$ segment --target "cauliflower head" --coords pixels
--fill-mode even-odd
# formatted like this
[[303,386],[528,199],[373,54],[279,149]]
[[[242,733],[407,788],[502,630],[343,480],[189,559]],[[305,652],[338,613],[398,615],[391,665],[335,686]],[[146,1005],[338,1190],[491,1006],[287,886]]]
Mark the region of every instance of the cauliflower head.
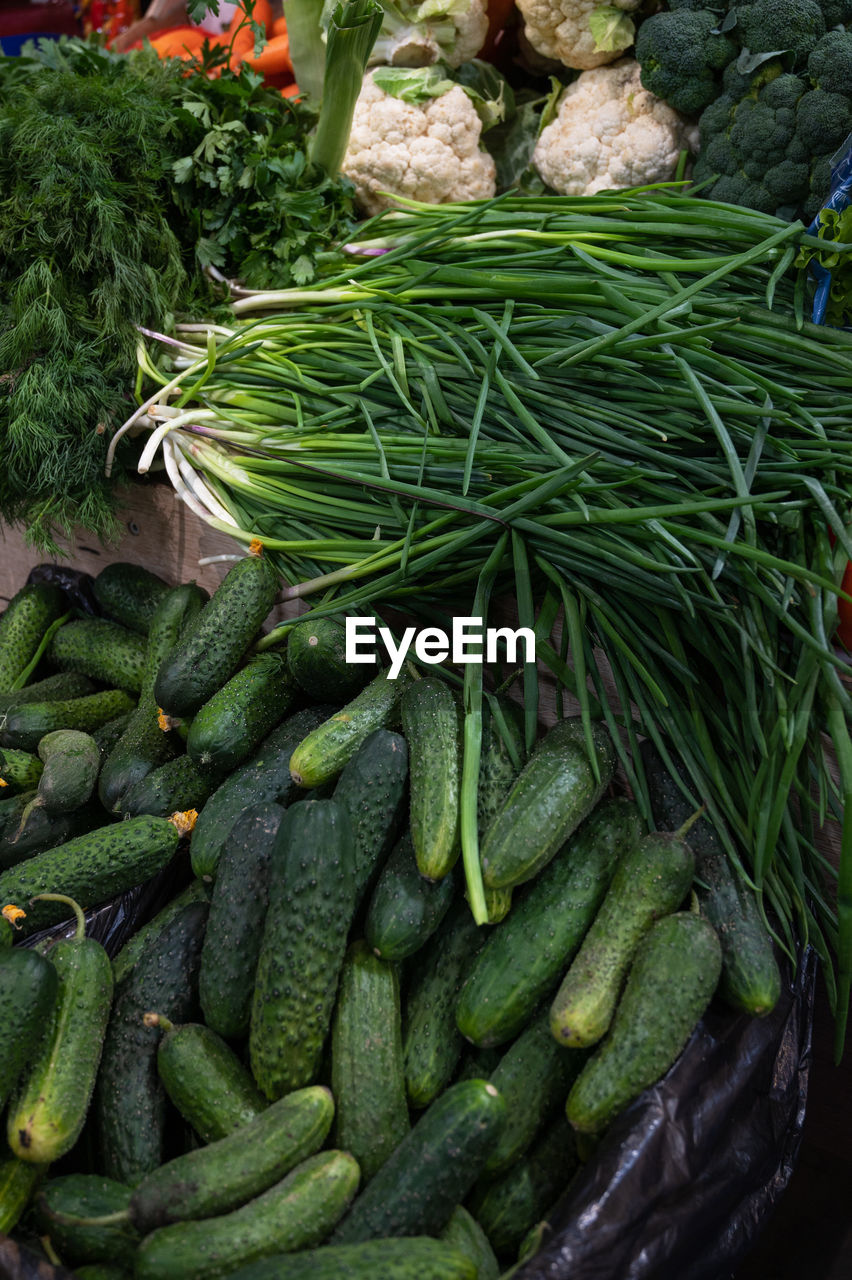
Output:
[[383,23],[369,58],[369,66],[380,64],[408,67],[426,66],[441,60],[451,67],[456,67],[476,57],[485,42],[488,31],[486,0],[423,0],[419,3],[412,3],[408,0],[383,0]]
[[639,7],[643,0],[581,0],[515,0],[524,21],[525,35],[533,49],[544,56],[561,62],[569,68],[581,70],[593,69],[613,62],[633,44],[634,36],[633,24],[627,18],[628,13]]
[[492,157],[480,147],[482,124],[472,101],[457,83],[439,96],[421,104],[390,96],[374,81],[372,71],[365,75],[356,107],[342,171],[355,185],[357,202],[370,215],[392,206],[395,195],[435,204],[493,197],[496,189],[496,168]]
[[584,71],[561,95],[557,117],[541,131],[531,161],[544,182],[560,194],[578,196],[673,178],[681,149],[688,143],[687,123],[670,107],[641,86],[639,63],[627,57],[610,66]]

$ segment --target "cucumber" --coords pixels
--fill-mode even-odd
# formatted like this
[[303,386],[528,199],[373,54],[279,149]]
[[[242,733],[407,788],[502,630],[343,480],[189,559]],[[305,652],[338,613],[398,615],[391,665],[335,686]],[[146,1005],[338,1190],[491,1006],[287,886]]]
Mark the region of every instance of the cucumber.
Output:
[[[689,832],[689,844],[695,856],[696,871],[695,890],[702,912],[715,928],[722,948],[722,972],[718,994],[732,1007],[755,1016],[765,1016],[775,1007],[781,991],[781,977],[770,936],[753,891],[739,878],[710,822],[701,817]],[[666,828],[675,829],[687,820],[696,807],[686,799],[649,739],[642,744],[641,753],[654,821]],[[678,771],[685,784],[687,780],[685,767],[678,763]]]
[[34,1202],[34,1222],[39,1234],[49,1236],[53,1247],[68,1264],[75,1267],[81,1263],[125,1263],[130,1261],[140,1238],[130,1221],[118,1219],[113,1223],[90,1227],[84,1220],[127,1213],[132,1189],[121,1183],[99,1175],[75,1173],[47,1179],[43,1184]]
[[494,1086],[485,1080],[471,1080],[451,1086],[428,1108],[360,1195],[332,1237],[332,1243],[349,1244],[385,1236],[436,1235],[446,1226],[457,1204],[462,1202],[477,1178],[505,1120],[505,1103]]
[[37,754],[8,748],[0,748],[0,782],[3,786],[0,792],[3,798],[36,789],[40,780],[44,767],[43,763]]
[[289,803],[297,789],[289,773],[289,760],[294,748],[309,730],[327,718],[329,707],[306,708],[288,718],[267,737],[254,757],[239,768],[216,788],[200,814],[192,834],[190,848],[193,870],[196,876],[207,879],[214,877],[226,838],[238,818],[249,808],[264,802]]
[[0,1151],[0,1233],[9,1233],[18,1223],[30,1203],[36,1190],[46,1171],[47,1167],[19,1160],[7,1151]]
[[557,992],[551,1008],[551,1029],[560,1044],[573,1048],[593,1045],[605,1034],[611,1022],[623,981],[639,942],[655,920],[676,910],[689,890],[694,874],[694,855],[683,837],[675,832],[654,832],[643,837],[622,859],[598,911]]
[[57,971],[49,961],[35,951],[14,947],[0,950],[0,1108],[1,1110],[24,1069],[37,1051],[44,1028],[50,1022],[57,999],[58,985]]
[[12,946],[14,939],[14,928],[7,916],[0,912],[0,952],[7,948]]
[[132,1280],[132,1272],[120,1266],[103,1263],[96,1263],[89,1265],[84,1265],[75,1269],[76,1280]]
[[608,1125],[612,1118],[666,1072],[681,1052],[712,997],[720,975],[722,963],[721,947],[714,929],[706,919],[691,912],[681,912],[660,919],[648,931],[638,947],[609,1035],[585,1066],[569,1093],[565,1111],[570,1124],[581,1133],[598,1133]]
[[164,818],[173,813],[202,809],[214,788],[214,781],[211,774],[184,753],[153,769],[124,792],[120,801],[120,809],[123,815],[132,817],[147,814]]
[[470,1259],[474,1269],[473,1274],[476,1280],[499,1280],[500,1267],[489,1240],[483,1229],[464,1206],[458,1205],[454,1211],[447,1225],[442,1231],[440,1239]]
[[81,673],[103,684],[138,694],[141,689],[145,655],[145,642],[140,636],[117,623],[98,618],[86,618],[69,621],[57,630],[48,646],[45,657],[50,664],[61,670]]
[[206,1144],[227,1136],[261,1114],[267,1106],[247,1069],[226,1042],[206,1025],[194,1023],[174,1024],[160,1016],[158,1024],[164,1031],[157,1053],[158,1074],[172,1103]]
[[246,653],[273,605],[279,584],[278,576],[268,559],[250,553],[230,569],[199,615],[189,633],[182,638],[158,673],[154,690],[158,705],[170,715],[181,716],[194,713],[230,678]]
[[597,723],[592,726],[594,749],[599,775],[597,780],[587,752],[581,721],[577,718],[566,718],[554,725],[536,747],[505,799],[482,842],[481,857],[484,884],[491,889],[508,888],[531,879],[546,865],[602,797],[614,774],[616,759],[613,743],[605,728]]
[[423,1236],[403,1240],[385,1239],[344,1246],[326,1246],[308,1251],[277,1255],[251,1263],[232,1273],[231,1280],[477,1280],[477,1272],[469,1257],[448,1243]]
[[199,764],[221,774],[230,772],[250,757],[270,731],[282,720],[296,698],[296,689],[290,676],[284,656],[274,652],[255,655],[203,704],[194,715],[186,741],[187,754]]
[[[163,818],[143,816],[97,829],[32,857],[28,861],[0,872],[0,896],[3,902],[28,902],[37,895],[62,892],[73,898],[87,909],[143,882],[164,868],[176,852],[180,836],[172,823]],[[29,907],[27,917],[22,923],[24,935],[56,923],[68,914],[59,903],[39,902]]]
[[100,942],[86,937],[84,913],[72,899],[59,895],[57,899],[73,909],[78,922],[74,937],[60,940],[50,951],[49,959],[58,974],[58,991],[50,1023],[9,1107],[7,1123],[8,1146],[17,1157],[39,1163],[51,1163],[70,1151],[82,1131],[93,1093],[112,998],[113,980],[110,960]]
[[162,1163],[166,1129],[166,1096],[157,1071],[158,1030],[144,1024],[144,1014],[155,1009],[177,1023],[192,1016],[196,993],[197,972],[207,911],[206,903],[198,902],[188,905],[156,936],[117,990],[106,1035],[93,1108],[99,1131],[101,1169],[108,1177],[133,1185]]
[[438,930],[424,948],[406,996],[404,1010],[404,1045],[405,1083],[409,1099],[414,1107],[422,1108],[428,1105],[450,1081],[463,1051],[464,1041],[456,1026],[455,1013],[460,989],[471,964],[485,941],[485,932],[475,924],[466,900],[460,897],[453,905]]
[[413,954],[431,937],[448,911],[455,894],[454,876],[450,875],[436,882],[427,881],[418,871],[410,835],[407,831],[398,842],[383,869],[369,903],[365,924],[365,938],[378,956],[396,963]]
[[521,1031],[539,1004],[554,992],[600,906],[620,858],[643,834],[643,823],[634,803],[620,797],[603,801],[579,827],[559,853],[531,884],[521,891],[508,918],[492,932],[466,978],[455,1013],[458,1027],[465,1038],[482,1047],[506,1043]]
[[460,782],[460,724],[456,701],[448,685],[439,678],[423,678],[410,683],[403,693],[400,704],[403,732],[409,748],[410,798],[410,830],[418,869],[428,880],[440,880],[451,870],[460,852],[459,824]]
[[131,710],[122,714],[107,722],[103,725],[91,731],[91,735],[97,744],[101,755],[102,762],[105,761],[110,752],[116,744],[127,727],[133,714]]
[[477,824],[481,838],[489,828],[519,773],[525,754],[523,710],[514,703],[503,697],[496,697],[497,708],[502,714],[506,737],[501,732],[488,699],[484,700],[482,711],[482,739],[477,796]]
[[102,612],[131,630],[144,636],[148,633],[156,608],[169,589],[168,583],[145,567],[128,562],[115,562],[104,567],[93,580],[92,589],[96,601]]
[[265,1095],[273,1099],[314,1081],[331,1021],[339,976],[354,908],[353,848],[347,814],[332,800],[316,800],[292,806],[283,816],[271,860],[268,906],[252,1002],[249,1045],[252,1072]]
[[376,729],[386,727],[397,710],[400,698],[410,678],[406,673],[393,681],[383,670],[352,700],[312,731],[298,744],[290,760],[290,773],[300,787],[313,788],[336,777],[368,736]]
[[59,588],[45,584],[26,584],[13,596],[0,618],[0,695],[10,692],[34,657],[44,634],[52,622],[60,618],[65,610],[64,596]]
[[94,692],[96,687],[89,678],[81,674],[72,672],[59,672],[15,691],[0,694],[0,719],[12,707],[29,703],[72,699]]
[[319,1150],[330,1130],[335,1108],[330,1091],[315,1085],[295,1092],[276,1102],[231,1135],[172,1160],[150,1173],[134,1191],[129,1204],[130,1221],[143,1233],[174,1222],[218,1216],[247,1203],[285,1177],[297,1165]]
[[133,934],[115,956],[112,961],[114,984],[118,985],[134,967],[148,946],[183,909],[192,903],[201,901],[209,904],[210,898],[209,888],[203,881],[193,880],[163,907],[156,915]]
[[316,700],[344,703],[353,699],[376,674],[375,662],[351,663],[346,661],[346,624],[333,616],[314,619],[308,618],[295,624],[287,636],[286,658],[291,675],[304,692]]
[[359,940],[351,945],[342,969],[332,1031],[331,1052],[331,1085],[337,1108],[335,1144],[351,1153],[359,1163],[364,1182],[368,1181],[409,1131],[402,1052],[399,982],[395,968],[374,956],[365,943]]
[[346,1152],[328,1151],[314,1155],[301,1163],[282,1181],[237,1210],[216,1217],[159,1228],[145,1238],[136,1257],[135,1280],[206,1280],[231,1274],[241,1264],[279,1252],[311,1248],[323,1241],[346,1209],[356,1191],[359,1178],[358,1165]]
[[37,793],[22,814],[19,831],[25,828],[32,813],[40,807],[51,817],[75,811],[89,800],[94,790],[101,761],[99,748],[90,735],[74,729],[62,729],[43,736],[38,747],[38,754],[45,767],[38,784]]
[[0,739],[2,745],[35,752],[42,737],[51,732],[61,729],[75,729],[90,733],[115,718],[133,710],[133,700],[124,689],[108,689],[91,694],[64,700],[28,703],[12,707],[5,714],[0,725]]
[[[30,807],[38,794],[32,791],[15,798],[21,801],[16,814],[10,811],[8,823],[0,836],[0,869],[15,867],[38,854],[44,853],[61,846],[76,838],[103,826],[105,816],[97,801],[90,802],[71,812],[52,816],[40,807]],[[26,815],[25,827],[20,828]]]
[[202,951],[199,984],[199,998],[207,1025],[224,1037],[240,1037],[249,1030],[252,996],[268,902],[270,855],[285,811],[282,806],[268,802],[247,810],[235,823],[225,843],[211,897],[210,912]]
[[347,811],[352,829],[354,845],[356,907],[372,888],[396,837],[403,811],[408,770],[408,746],[401,735],[382,728],[371,733],[345,765],[334,788],[333,799]]

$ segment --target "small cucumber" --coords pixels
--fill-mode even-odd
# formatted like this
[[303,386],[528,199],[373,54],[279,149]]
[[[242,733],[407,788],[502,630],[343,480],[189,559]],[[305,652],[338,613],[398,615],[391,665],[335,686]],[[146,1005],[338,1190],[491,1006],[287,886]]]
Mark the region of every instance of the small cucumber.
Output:
[[15,947],[0,950],[0,1110],[5,1103],[27,1064],[37,1052],[45,1026],[50,1022],[57,999],[58,985],[57,971],[49,961],[33,950]]
[[333,800],[316,800],[293,805],[283,817],[271,858],[269,901],[255,983],[251,1016],[249,1047],[252,1073],[266,1096],[272,1099],[315,1081],[333,1011],[339,976],[354,909],[353,839],[346,814]]
[[240,663],[272,607],[279,587],[278,575],[266,557],[249,554],[231,568],[199,615],[189,634],[182,638],[158,673],[154,692],[159,706],[167,713],[178,716],[194,713],[229,679]]
[[475,1268],[469,1257],[449,1243],[422,1236],[403,1239],[382,1239],[354,1245],[325,1246],[307,1251],[277,1255],[251,1263],[232,1273],[231,1280],[478,1280]]
[[0,794],[3,798],[23,792],[34,790],[38,786],[44,767],[43,763],[37,754],[10,748],[0,748]]
[[404,673],[393,681],[384,670],[375,677],[354,699],[308,734],[296,747],[290,760],[290,773],[300,787],[313,788],[336,777],[366,738],[376,729],[386,727],[397,710],[399,699],[411,677]]
[[194,715],[186,742],[187,754],[200,765],[220,774],[228,773],[250,757],[270,731],[282,720],[295,700],[296,691],[283,655],[275,653],[263,653],[254,656],[207,700]]
[[451,870],[459,855],[460,747],[459,713],[453,693],[443,679],[424,678],[413,681],[404,691],[400,703],[403,732],[409,748],[410,796],[410,829],[418,869],[428,880],[440,880]]
[[457,1204],[462,1202],[477,1178],[505,1120],[505,1103],[490,1081],[472,1080],[450,1086],[427,1110],[359,1196],[332,1238],[332,1243],[349,1244],[379,1237],[422,1234],[437,1235],[447,1224]]
[[196,1023],[174,1024],[157,1014],[157,1023],[164,1032],[157,1053],[157,1070],[166,1092],[174,1105],[205,1144],[224,1138],[262,1113],[268,1104],[259,1092],[248,1070],[225,1041],[207,1026]]
[[117,1220],[113,1223],[90,1227],[85,1220],[121,1214],[127,1211],[132,1190],[125,1185],[99,1175],[75,1173],[51,1178],[44,1182],[34,1203],[34,1222],[41,1236],[48,1235],[54,1248],[68,1264],[75,1267],[81,1263],[116,1263],[129,1262],[139,1242],[138,1234],[129,1221]]
[[304,692],[316,700],[344,703],[354,698],[376,673],[375,662],[351,663],[346,661],[346,624],[333,616],[315,619],[307,618],[296,623],[288,633],[286,656],[291,675]]
[[203,881],[193,880],[163,907],[156,915],[133,934],[115,956],[112,962],[114,981],[116,987],[134,967],[148,946],[185,907],[195,902],[209,903],[210,897],[209,888]]
[[364,1181],[368,1181],[409,1131],[402,1053],[399,983],[395,968],[374,956],[363,941],[357,941],[349,948],[341,974],[331,1040],[331,1084],[337,1107],[335,1144],[351,1153],[359,1163]]
[[79,672],[103,684],[138,694],[141,689],[145,655],[145,642],[139,635],[116,623],[96,617],[68,621],[53,635],[45,656],[49,663],[60,670]]
[[92,1097],[112,1000],[113,981],[110,960],[101,943],[86,936],[84,915],[77,903],[63,895],[53,895],[55,900],[73,908],[78,923],[74,937],[58,941],[48,956],[58,975],[58,992],[51,1020],[37,1052],[8,1108],[7,1135],[11,1151],[20,1158],[38,1163],[51,1163],[70,1151],[82,1131]]
[[600,906],[621,856],[642,837],[644,828],[636,805],[622,796],[602,802],[577,829],[560,852],[532,883],[522,889],[508,918],[489,935],[480,956],[474,961],[461,992],[456,1012],[457,1025],[465,1037],[481,1047],[503,1044],[521,1031],[541,1001],[553,994]]
[[36,1190],[48,1167],[19,1160],[7,1151],[0,1151],[0,1233],[6,1234],[12,1231],[24,1214]]
[[238,819],[225,842],[211,896],[210,911],[202,952],[199,982],[199,998],[207,1025],[222,1036],[235,1038],[243,1035],[249,1030],[252,996],[268,902],[270,855],[285,811],[282,806],[269,802],[250,808]]
[[592,724],[594,755],[598,770],[598,779],[590,762],[580,718],[567,718],[557,722],[539,743],[511,789],[483,839],[481,853],[484,884],[493,889],[512,887],[530,879],[542,869],[600,800],[613,776],[616,758],[612,740],[603,725]]
[[52,622],[61,617],[65,609],[64,597],[59,588],[45,584],[26,584],[14,595],[0,617],[0,695],[10,692],[34,657],[44,634]]
[[94,692],[96,687],[88,677],[75,672],[60,672],[23,687],[16,691],[0,694],[0,718],[14,706],[30,703],[72,699]]
[[372,888],[396,837],[403,812],[408,771],[408,747],[403,737],[386,729],[377,729],[367,737],[344,767],[334,788],[333,797],[347,812],[353,832],[355,869],[355,898],[357,907]]
[[460,1254],[468,1257],[475,1269],[473,1273],[475,1280],[499,1280],[500,1267],[492,1247],[484,1230],[464,1206],[458,1205],[454,1211],[447,1225],[443,1230],[440,1237],[442,1241],[458,1250]]
[[[21,802],[16,813],[10,811],[7,824],[0,836],[0,869],[15,867],[38,854],[60,847],[73,839],[103,826],[105,816],[99,804],[94,800],[71,812],[52,816],[43,809],[32,804],[37,798],[37,793],[29,792],[15,798]],[[25,826],[20,825],[25,817]]]
[[42,737],[53,731],[61,729],[75,729],[89,733],[119,716],[133,710],[134,701],[125,690],[115,688],[65,700],[27,703],[10,708],[0,720],[0,739],[2,745],[35,752]]
[[661,1078],[681,1052],[712,997],[721,972],[722,958],[718,937],[709,921],[689,911],[666,916],[651,927],[638,946],[608,1037],[586,1064],[569,1093],[565,1111],[572,1127],[583,1133],[598,1133],[643,1090]]
[[148,633],[156,608],[169,589],[168,583],[145,567],[133,563],[115,562],[104,567],[93,580],[92,589],[96,601],[102,612],[119,623],[144,636]]
[[310,1248],[322,1242],[345,1211],[357,1190],[359,1175],[357,1163],[346,1152],[326,1151],[307,1158],[279,1183],[237,1210],[213,1218],[161,1227],[145,1238],[136,1257],[135,1280],[208,1280],[229,1275],[241,1265],[272,1254]]
[[45,735],[39,743],[38,754],[44,765],[44,771],[38,785],[38,794],[35,803],[52,816],[78,809],[92,796],[100,767],[100,753],[97,745],[91,736],[79,730],[63,729]]
[[689,890],[694,874],[694,854],[679,833],[655,832],[645,836],[622,858],[602,903],[554,999],[551,1009],[551,1030],[560,1044],[573,1048],[592,1046],[605,1034],[611,1022],[623,981],[639,942],[655,920],[676,910]]
[[183,812],[202,809],[213,789],[215,783],[210,773],[184,754],[165,762],[149,772],[125,791],[120,802],[122,815],[131,817],[146,814],[164,817],[175,812]]
[[419,949],[437,929],[449,908],[455,893],[454,876],[450,875],[436,882],[427,881],[418,871],[410,834],[406,832],[395,847],[383,869],[369,904],[365,924],[365,937],[378,956],[390,961],[399,962]]

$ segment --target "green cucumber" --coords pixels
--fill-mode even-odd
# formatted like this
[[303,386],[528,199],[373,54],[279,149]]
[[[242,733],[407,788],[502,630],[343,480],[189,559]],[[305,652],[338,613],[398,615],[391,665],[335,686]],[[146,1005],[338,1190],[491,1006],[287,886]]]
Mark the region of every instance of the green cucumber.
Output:
[[129,723],[133,712],[129,711],[122,714],[107,722],[103,725],[91,731],[91,735],[97,744],[101,755],[102,762],[105,761],[110,752],[119,740]]
[[133,709],[134,701],[124,689],[108,689],[91,694],[64,700],[28,703],[11,707],[0,720],[0,739],[3,745],[35,752],[42,737],[53,731],[61,729],[75,729],[89,733],[117,717]]
[[608,1037],[588,1061],[569,1093],[565,1111],[570,1124],[581,1133],[598,1133],[643,1090],[661,1078],[681,1052],[712,997],[720,975],[722,963],[721,946],[711,923],[693,912],[681,912],[664,917],[651,927],[638,946]]
[[214,787],[213,776],[184,753],[154,768],[125,791],[120,799],[120,810],[125,817],[145,814],[166,817],[173,813],[202,809]]
[[[99,804],[94,800],[68,813],[50,815],[43,809],[33,805],[38,793],[30,792],[15,798],[21,801],[16,814],[10,811],[8,822],[0,836],[0,869],[12,868],[37,855],[59,847],[78,837],[103,826],[105,816]],[[20,825],[25,817],[25,826]]]
[[475,924],[466,900],[460,897],[453,905],[439,928],[424,948],[404,1001],[404,1052],[406,1089],[412,1105],[418,1108],[427,1107],[450,1081],[463,1051],[464,1041],[456,1026],[455,1013],[460,989],[471,964],[485,942],[485,931]]
[[5,949],[12,946],[14,939],[14,928],[8,917],[0,912],[0,953]]
[[484,1230],[464,1206],[458,1205],[440,1236],[441,1240],[456,1249],[470,1260],[475,1269],[473,1273],[475,1280],[499,1280],[500,1267],[492,1247]]
[[484,884],[493,889],[513,887],[534,877],[550,860],[602,797],[614,774],[616,756],[612,741],[604,726],[596,723],[592,726],[594,757],[598,771],[597,779],[590,761],[580,718],[567,718],[557,722],[540,741],[512,787],[483,839],[481,853]]
[[252,996],[268,902],[270,855],[285,811],[282,806],[268,802],[246,810],[234,825],[225,842],[211,896],[210,911],[202,952],[199,982],[199,998],[207,1025],[224,1037],[237,1038],[249,1030]]
[[265,1109],[262,1114],[216,1142],[175,1158],[149,1174],[135,1190],[129,1204],[130,1219],[143,1234],[170,1223],[219,1216],[245,1204],[284,1178],[294,1167],[320,1150],[330,1130],[335,1110],[331,1092],[318,1085],[293,1092]]
[[643,835],[643,823],[634,803],[620,797],[603,801],[578,828],[559,853],[531,884],[520,892],[508,918],[490,934],[479,957],[474,962],[461,991],[456,1012],[457,1025],[465,1038],[482,1047],[506,1043],[521,1031],[541,1001],[553,994],[600,906],[621,857]]
[[694,855],[681,833],[653,832],[643,837],[621,860],[601,905],[556,994],[551,1009],[551,1030],[560,1044],[573,1048],[586,1047],[597,1043],[609,1028],[623,982],[639,941],[655,921],[678,908],[691,887],[694,871]]
[[[122,1220],[116,1215],[127,1214],[132,1189],[114,1180],[92,1174],[74,1173],[48,1179],[44,1182],[34,1203],[34,1223],[40,1235],[49,1237],[54,1248],[67,1264],[75,1267],[81,1263],[125,1263],[130,1261],[140,1239],[138,1233],[129,1220]],[[87,1220],[109,1216],[117,1218],[114,1222],[90,1227]]]
[[176,1025],[156,1013],[157,1023],[164,1032],[157,1053],[158,1074],[172,1103],[205,1143],[214,1142],[229,1135],[263,1112],[268,1104],[258,1090],[249,1072],[229,1045],[209,1027],[194,1022]]
[[102,1171],[109,1177],[133,1185],[162,1163],[166,1129],[166,1096],[157,1071],[158,1030],[144,1023],[144,1014],[155,1009],[177,1023],[192,1015],[196,994],[197,972],[207,911],[207,903],[195,902],[187,906],[153,939],[117,990],[106,1034],[94,1105],[99,1132]]
[[170,715],[181,716],[196,712],[231,677],[245,655],[272,607],[279,587],[278,576],[268,559],[250,553],[231,568],[202,610],[188,634],[182,638],[158,673],[154,692],[159,706]]
[[[143,882],[165,867],[176,851],[180,836],[172,823],[163,818],[143,816],[94,830],[36,855],[25,862],[0,873],[0,896],[3,902],[28,902],[37,895],[63,892],[87,909]],[[23,923],[24,934],[60,922],[67,914],[59,903],[40,902],[31,906]]]
[[519,773],[525,756],[523,710],[506,698],[496,697],[496,709],[502,716],[506,737],[502,733],[489,699],[484,699],[482,713],[482,741],[477,796],[477,824],[481,839],[489,828]]
[[201,765],[221,774],[228,773],[250,757],[270,731],[281,721],[295,700],[296,691],[283,655],[272,652],[255,655],[214,693],[194,714],[186,742],[187,754]]
[[73,672],[59,672],[15,691],[0,694],[0,718],[14,706],[23,705],[32,702],[41,702],[71,699],[89,694],[95,691],[95,684],[86,676]]
[[401,735],[382,728],[371,733],[345,765],[334,788],[333,797],[347,812],[353,832],[355,868],[355,898],[357,907],[372,888],[396,837],[403,812],[408,771],[408,748],[405,740]]
[[197,877],[213,879],[227,837],[239,817],[250,807],[264,802],[289,803],[298,790],[289,773],[289,760],[294,748],[309,730],[327,718],[329,707],[306,708],[288,718],[267,737],[253,758],[240,767],[216,788],[201,812],[192,834],[190,848],[193,871]]
[[94,1263],[78,1267],[75,1271],[76,1280],[132,1280],[132,1272],[120,1266],[104,1263]]
[[307,1251],[277,1255],[251,1263],[232,1273],[229,1280],[478,1280],[474,1265],[466,1255],[448,1243],[423,1236],[401,1240],[388,1238],[354,1245],[326,1246]]
[[148,946],[185,907],[195,902],[209,903],[210,897],[209,886],[198,880],[193,880],[173,898],[161,908],[157,914],[133,934],[115,956],[112,962],[114,981],[116,987],[134,967]]
[[20,1220],[31,1201],[38,1185],[44,1176],[47,1166],[19,1160],[7,1151],[0,1151],[0,1234],[10,1233]]
[[[43,808],[50,817],[78,809],[89,800],[93,793],[101,761],[98,746],[90,735],[74,729],[60,729],[44,736],[38,745],[38,754],[45,767],[38,784],[37,795],[30,806]],[[22,827],[26,821],[26,815],[22,820]]]
[[145,567],[133,563],[115,562],[106,566],[93,578],[92,589],[95,599],[102,612],[121,624],[142,635],[147,635],[157,606],[170,588],[168,583]]
[[249,1042],[251,1069],[261,1089],[270,1099],[314,1082],[332,1017],[339,975],[354,910],[353,840],[346,813],[332,800],[316,800],[293,805],[282,818],[271,860],[268,906],[253,996]]
[[37,754],[10,748],[0,748],[0,783],[2,783],[2,797],[6,797],[36,789],[45,766]]
[[313,788],[336,777],[369,735],[378,728],[386,727],[397,710],[400,697],[411,677],[404,673],[397,679],[392,679],[383,670],[352,700],[307,735],[296,747],[290,760],[290,773],[300,787]]
[[344,703],[354,698],[376,673],[375,662],[349,663],[346,658],[346,624],[333,616],[315,619],[307,618],[296,623],[289,632],[287,639],[286,658],[291,675],[301,689],[315,700]]
[[[15,947],[0,950],[0,1110],[26,1067],[38,1050],[45,1026],[50,1022],[57,999],[58,985],[57,971],[49,961],[33,950]],[[11,901],[4,897],[4,903]]]
[[74,937],[59,940],[48,955],[58,975],[58,992],[51,1019],[35,1055],[11,1101],[7,1119],[7,1137],[11,1151],[20,1158],[39,1163],[51,1163],[70,1151],[82,1131],[93,1093],[112,998],[113,980],[110,960],[101,943],[86,936],[84,915],[77,903],[63,895],[54,895],[56,900],[73,909],[78,923]]
[[477,1178],[505,1120],[505,1103],[492,1083],[474,1079],[451,1086],[428,1108],[360,1195],[332,1237],[332,1243],[348,1244],[386,1236],[437,1234],[446,1226],[457,1204],[462,1202]]
[[73,619],[60,627],[53,636],[45,654],[47,662],[60,670],[79,672],[103,684],[138,694],[141,689],[145,655],[145,642],[139,635],[120,625],[101,618]]
[[136,1257],[135,1280],[184,1280],[191,1275],[194,1280],[210,1280],[231,1274],[240,1265],[274,1253],[310,1248],[322,1242],[348,1207],[358,1187],[359,1173],[357,1163],[346,1152],[328,1151],[311,1156],[296,1167],[282,1181],[237,1210],[216,1217],[161,1227],[145,1238]]
[[403,693],[400,704],[403,732],[409,748],[410,798],[410,829],[418,870],[429,880],[440,880],[451,870],[460,852],[459,829],[460,779],[460,729],[458,708],[453,694],[446,682],[437,678],[423,678],[410,683]]
[[409,1131],[402,1052],[399,982],[395,968],[375,956],[363,941],[354,942],[347,953],[342,969],[332,1031],[331,1052],[331,1085],[337,1108],[335,1141],[337,1146],[350,1152],[358,1162],[365,1182],[369,1180]]
[[26,584],[13,596],[0,618],[0,693],[4,694],[11,691],[35,655],[44,634],[52,622],[61,617],[65,609],[64,596],[59,588],[45,584]]
[[410,835],[407,831],[396,845],[382,871],[369,903],[365,924],[365,937],[378,956],[390,961],[400,962],[419,949],[437,929],[448,910],[455,894],[454,875],[449,875],[436,882],[429,881],[419,874]]

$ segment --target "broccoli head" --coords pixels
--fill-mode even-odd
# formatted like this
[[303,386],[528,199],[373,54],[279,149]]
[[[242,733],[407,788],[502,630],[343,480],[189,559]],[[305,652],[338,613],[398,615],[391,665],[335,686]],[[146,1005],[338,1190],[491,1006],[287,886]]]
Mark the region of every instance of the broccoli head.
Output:
[[826,26],[828,30],[837,26],[852,23],[852,0],[819,0],[819,6],[822,11]]
[[793,55],[795,67],[802,65],[826,31],[826,22],[820,5],[814,0],[755,0],[755,2],[736,7],[737,20],[736,29],[740,45],[752,53],[790,51]]
[[843,141],[852,128],[852,100],[844,94],[830,93],[814,88],[805,93],[800,100],[797,110],[797,132],[801,141],[813,155],[826,154],[834,151]]
[[844,93],[848,95],[852,90],[852,31],[830,30],[817,44],[810,54],[807,65],[808,75],[814,87],[832,93]]
[[736,43],[725,35],[714,34],[719,24],[719,16],[706,8],[657,13],[641,24],[636,40],[635,55],[641,67],[641,82],[644,88],[661,98],[677,111],[687,115],[697,114],[717,97],[720,89],[718,74],[736,57],[738,50]]

